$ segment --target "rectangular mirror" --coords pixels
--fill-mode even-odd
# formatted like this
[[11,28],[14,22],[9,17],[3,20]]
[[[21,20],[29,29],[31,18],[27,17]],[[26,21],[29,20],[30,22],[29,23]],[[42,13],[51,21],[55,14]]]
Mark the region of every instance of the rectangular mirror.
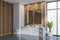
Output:
[[35,10],[34,14],[35,12],[35,15],[34,20],[35,24],[41,24],[41,10],[39,9],[37,10]]
[[33,24],[33,11],[31,10],[30,9],[27,13],[27,23],[29,24]]

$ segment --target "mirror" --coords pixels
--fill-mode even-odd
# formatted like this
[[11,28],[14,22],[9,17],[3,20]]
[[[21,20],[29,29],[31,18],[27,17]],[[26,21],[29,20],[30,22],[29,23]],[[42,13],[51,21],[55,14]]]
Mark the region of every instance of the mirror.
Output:
[[33,24],[33,11],[31,10],[30,9],[27,13],[27,24]]
[[34,14],[35,12],[35,15],[34,20],[35,24],[41,24],[41,10],[39,9],[37,10],[35,10]]
[[[40,9],[33,11],[31,10],[30,9],[27,13],[27,24],[33,24],[33,20],[34,22],[34,24],[41,24],[41,9]],[[34,11],[34,15],[33,14]]]

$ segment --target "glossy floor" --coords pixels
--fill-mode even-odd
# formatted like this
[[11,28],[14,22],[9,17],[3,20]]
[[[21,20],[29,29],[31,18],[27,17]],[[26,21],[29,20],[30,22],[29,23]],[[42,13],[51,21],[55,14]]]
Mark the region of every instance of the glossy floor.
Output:
[[[0,36],[0,40],[42,40],[44,39],[43,38],[31,35],[26,35],[22,34],[24,35],[9,35],[1,37]],[[60,40],[60,37],[56,36],[52,36],[54,37],[49,38],[51,37],[45,37],[45,39],[44,40]],[[46,38],[47,38],[48,39],[46,39]]]

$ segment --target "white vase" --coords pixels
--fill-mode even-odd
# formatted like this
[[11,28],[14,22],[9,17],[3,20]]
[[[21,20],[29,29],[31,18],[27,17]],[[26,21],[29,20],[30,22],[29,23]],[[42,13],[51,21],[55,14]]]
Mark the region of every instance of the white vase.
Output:
[[53,35],[51,31],[50,33],[49,31],[48,36],[52,37]]

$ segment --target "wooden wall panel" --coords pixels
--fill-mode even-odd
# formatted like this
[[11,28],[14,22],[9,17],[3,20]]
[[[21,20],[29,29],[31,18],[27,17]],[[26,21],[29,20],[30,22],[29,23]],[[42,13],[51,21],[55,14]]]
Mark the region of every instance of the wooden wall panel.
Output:
[[0,36],[9,35],[7,34],[12,34],[13,32],[13,28],[12,30],[13,26],[13,4],[5,2],[2,0],[0,0]]
[[[33,14],[33,16],[31,16],[33,18],[33,21],[32,21],[32,19],[30,20],[30,17],[29,20],[30,20],[30,22],[33,22],[32,25],[40,25],[41,27],[44,27],[45,26],[45,2],[41,2],[41,3],[33,3],[33,4],[29,4],[24,6],[25,7],[25,25],[29,24],[27,23],[27,13],[30,10],[34,12],[32,14]],[[41,17],[40,18],[41,20],[40,21],[41,21],[41,24],[37,24],[35,23],[35,19],[36,17],[35,16],[37,15],[35,14],[35,10],[41,9]],[[37,19],[38,22],[38,19]],[[31,25],[31,24],[30,25]]]
[[4,34],[5,35],[12,34],[12,30],[13,26],[12,27],[13,23],[13,5],[9,3],[5,2],[3,2],[3,10],[4,14],[3,12],[4,17],[3,15],[4,21],[3,19],[4,25],[4,29],[3,27],[4,31],[3,30]]
[[42,19],[41,24],[42,22],[41,26],[44,27],[45,27],[45,3],[43,3],[45,2],[41,3],[41,7],[42,13],[42,18],[41,21]]

